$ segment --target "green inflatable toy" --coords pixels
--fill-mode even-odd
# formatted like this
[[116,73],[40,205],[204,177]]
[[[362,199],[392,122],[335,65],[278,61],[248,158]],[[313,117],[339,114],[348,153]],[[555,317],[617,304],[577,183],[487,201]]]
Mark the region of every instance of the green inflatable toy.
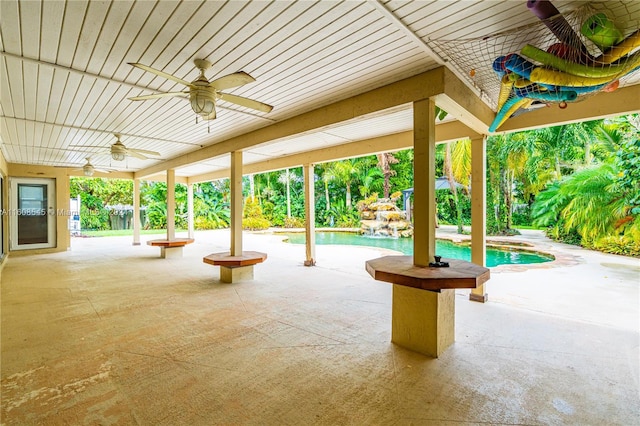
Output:
[[623,34],[616,28],[614,23],[603,13],[598,13],[588,18],[583,24],[581,28],[582,34],[590,40],[603,51],[623,41]]

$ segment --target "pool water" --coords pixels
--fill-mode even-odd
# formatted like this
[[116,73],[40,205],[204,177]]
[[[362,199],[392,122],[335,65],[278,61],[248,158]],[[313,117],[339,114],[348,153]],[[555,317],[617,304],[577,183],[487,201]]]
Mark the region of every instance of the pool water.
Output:
[[[352,245],[369,246],[390,249],[409,255],[413,254],[413,238],[392,238],[372,237],[346,232],[316,232],[316,245]],[[487,267],[493,267],[504,264],[529,264],[549,262],[554,257],[522,251],[503,250],[492,248],[487,248],[486,255],[486,261]],[[458,244],[445,240],[436,240],[436,254],[445,258],[450,258],[471,261],[471,248],[466,245]],[[305,244],[305,233],[300,233],[283,234],[288,237],[291,244]]]

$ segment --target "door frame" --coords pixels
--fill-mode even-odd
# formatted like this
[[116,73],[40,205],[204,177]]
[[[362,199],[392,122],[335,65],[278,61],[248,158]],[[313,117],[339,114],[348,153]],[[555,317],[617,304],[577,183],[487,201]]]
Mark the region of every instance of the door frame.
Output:
[[[50,248],[55,248],[57,244],[56,200],[56,180],[52,178],[34,178],[10,177],[9,202],[10,208],[9,212],[10,246],[10,251]],[[35,184],[47,186],[47,243],[23,244],[18,244],[18,219],[21,213],[18,208],[18,184]]]

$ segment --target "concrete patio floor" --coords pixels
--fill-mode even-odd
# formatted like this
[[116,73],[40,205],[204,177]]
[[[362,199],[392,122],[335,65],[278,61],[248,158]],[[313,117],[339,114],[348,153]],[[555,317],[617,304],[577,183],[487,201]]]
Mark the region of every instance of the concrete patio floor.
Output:
[[268,252],[269,259],[255,268],[255,280],[231,284],[218,283],[219,269],[202,263],[203,255],[228,249],[229,234],[226,230],[196,233],[196,243],[185,247],[183,259],[160,259],[158,248],[131,245],[131,237],[73,238],[71,251],[55,254],[11,257],[2,272],[1,305],[1,424],[6,425],[214,425],[378,425],[515,424],[635,425],[640,421],[639,386],[640,260],[598,253],[551,242],[534,231],[518,237],[556,255],[559,260],[526,268],[510,266],[493,268],[487,287],[489,303],[469,302],[467,290],[456,291],[456,343],[438,359],[430,359],[390,344],[391,285],[374,281],[364,270],[364,261],[385,254],[380,249],[339,246],[317,246],[317,267],[303,267],[304,246],[284,244],[274,235],[245,234],[244,249]]

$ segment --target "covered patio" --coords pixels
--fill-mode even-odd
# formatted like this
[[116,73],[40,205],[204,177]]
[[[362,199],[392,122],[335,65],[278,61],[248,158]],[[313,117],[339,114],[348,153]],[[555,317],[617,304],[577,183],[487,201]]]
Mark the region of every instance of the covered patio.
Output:
[[365,261],[388,253],[369,248],[318,246],[316,268],[304,267],[300,259],[305,246],[282,243],[277,236],[251,233],[244,236],[250,246],[270,253],[269,261],[256,270],[255,280],[229,285],[217,283],[217,272],[199,260],[212,249],[225,249],[229,231],[198,231],[195,243],[186,247],[183,259],[160,259],[152,246],[132,247],[127,237],[73,238],[71,251],[15,258],[4,269],[2,291],[2,421],[6,424],[381,424],[633,424],[640,414],[638,402],[638,307],[638,261],[554,243],[535,235],[524,236],[563,261],[525,270],[506,268],[492,271],[492,299],[486,305],[468,302],[468,290],[456,291],[456,343],[436,360],[390,344],[391,285],[372,280],[362,268]]
[[[1,1],[0,98],[2,108],[0,145],[1,233],[3,422],[186,424],[414,423],[469,422],[510,423],[627,423],[638,416],[637,332],[627,326],[638,314],[625,296],[616,302],[625,306],[624,325],[575,318],[508,303],[486,304],[486,143],[490,135],[640,112],[640,55],[640,3],[619,0],[604,3],[575,1],[533,2],[276,1],[39,2]],[[374,281],[366,274],[364,262],[384,254],[367,250],[328,253],[314,244],[314,168],[318,163],[409,148],[414,150],[414,248],[410,266],[423,271],[435,262],[435,144],[462,139],[472,141],[472,263],[471,290],[455,290],[456,286],[411,288],[408,299],[433,298],[436,308],[412,311],[444,313],[421,355],[390,344],[389,323],[412,309],[394,304],[397,285]],[[141,180],[167,181],[167,236],[150,247],[140,234],[140,222],[134,220],[133,239],[72,240],[69,231],[69,177],[78,175],[133,179],[133,217],[139,218]],[[306,248],[288,247],[242,232],[243,175],[303,166],[305,183]],[[534,98],[517,90],[520,75],[504,67],[530,44],[557,53],[559,40],[587,56],[591,65],[569,64],[570,70],[604,77],[575,76],[561,83],[535,82]],[[229,231],[198,235],[193,228],[193,184],[224,178],[231,182],[231,225]],[[550,274],[527,282],[527,294],[553,298],[552,282],[579,282],[577,276],[552,268]],[[574,286],[565,296],[567,307],[611,293],[602,274],[584,275],[595,291],[587,297]],[[174,227],[175,185],[187,185],[189,231],[181,236]],[[590,33],[600,13],[613,23],[614,42]],[[228,253],[226,275],[202,261],[213,254]],[[525,77],[549,67],[522,61],[514,65]],[[261,265],[229,264],[248,255]],[[409,336],[426,321],[410,319]],[[567,69],[563,58],[554,57],[553,66]],[[638,266],[624,262],[625,277]],[[501,99],[503,85],[510,87],[507,98]],[[637,286],[626,290],[637,300]],[[17,214],[27,208],[41,213]]]

